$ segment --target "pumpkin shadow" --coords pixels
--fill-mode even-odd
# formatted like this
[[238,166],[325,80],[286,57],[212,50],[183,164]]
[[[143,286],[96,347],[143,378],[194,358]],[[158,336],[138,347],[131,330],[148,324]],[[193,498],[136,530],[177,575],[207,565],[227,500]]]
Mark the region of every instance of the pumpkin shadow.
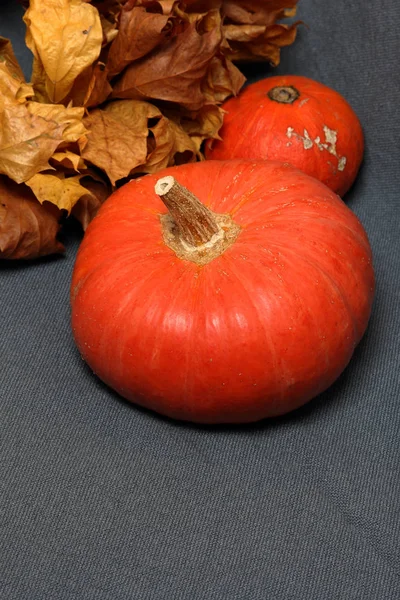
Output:
[[230,432],[244,434],[252,434],[279,428],[297,427],[305,425],[318,419],[325,419],[328,414],[337,412],[340,405],[348,401],[349,394],[345,391],[353,378],[353,374],[365,360],[365,352],[370,349],[371,338],[373,334],[370,326],[356,348],[350,362],[341,374],[329,388],[302,406],[282,416],[266,418],[255,422],[239,424],[224,423],[220,424],[205,424],[175,419],[158,413],[126,399],[119,394],[100,379],[80,356],[79,352],[75,346],[77,363],[82,370],[82,374],[92,380],[92,385],[100,392],[117,404],[143,417],[175,429],[181,429],[218,434]]

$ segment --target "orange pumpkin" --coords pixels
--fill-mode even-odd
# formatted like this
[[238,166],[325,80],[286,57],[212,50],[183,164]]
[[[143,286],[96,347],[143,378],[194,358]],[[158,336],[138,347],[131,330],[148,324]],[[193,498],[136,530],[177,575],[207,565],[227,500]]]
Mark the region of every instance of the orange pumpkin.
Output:
[[240,158],[274,160],[288,162],[324,183],[342,197],[353,183],[361,164],[364,147],[362,128],[357,116],[345,99],[337,92],[322,84],[305,77],[297,76],[274,76],[247,86],[238,97],[228,100],[222,107],[227,111],[220,134],[222,140],[208,140],[205,151],[206,158],[220,160]]
[[270,162],[228,161],[208,161],[171,168],[133,181],[120,188],[104,203],[95,219],[90,223],[78,252],[71,285],[72,330],[82,356],[101,379],[127,399],[174,418],[207,423],[252,421],[292,411],[326,389],[343,371],[365,331],[370,314],[374,289],[374,277],[370,247],[363,227],[348,207],[324,185],[290,166]]

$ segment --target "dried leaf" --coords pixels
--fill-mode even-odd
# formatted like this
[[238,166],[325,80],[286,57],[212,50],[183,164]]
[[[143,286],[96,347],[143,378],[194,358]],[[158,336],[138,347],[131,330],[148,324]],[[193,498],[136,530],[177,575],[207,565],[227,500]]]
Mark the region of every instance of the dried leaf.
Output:
[[196,159],[196,149],[192,140],[180,126],[180,125],[164,117],[160,114],[160,119],[154,126],[150,128],[151,133],[154,138],[153,147],[150,152],[145,163],[134,170],[135,172],[148,173],[154,173],[166,167],[185,162],[194,162]]
[[0,94],[2,98],[2,105],[7,102],[16,103],[14,102],[23,103],[27,100],[26,99],[33,96],[34,92],[32,86],[19,79],[15,73],[10,70],[5,60],[4,62],[0,62]]
[[66,210],[69,214],[74,206],[83,195],[87,194],[87,189],[80,184],[81,175],[67,177],[62,173],[39,173],[26,181],[26,185],[32,190],[35,196],[40,203],[49,202],[55,205],[61,210]]
[[202,87],[205,98],[212,103],[221,103],[227,98],[232,95],[237,95],[244,84],[246,80],[241,72],[231,61],[221,54],[214,57],[210,63],[208,71]]
[[102,45],[104,46],[110,43],[115,39],[118,34],[118,30],[115,25],[115,23],[111,21],[106,18],[100,13],[100,19],[102,27],[103,35],[103,40]]
[[4,176],[0,176],[0,259],[29,259],[51,254],[64,252],[64,247],[57,237],[60,228],[59,224],[60,212],[56,207],[49,205],[42,206],[35,198],[30,189],[24,184],[19,185]]
[[24,20],[27,26],[26,43],[34,55],[33,85],[43,86],[43,70],[45,75],[45,92],[51,102],[61,102],[70,91],[77,76],[81,73],[97,59],[100,53],[103,35],[99,14],[95,7],[81,0],[31,0],[30,5],[24,16]]
[[13,50],[12,45],[10,40],[1,36],[0,37],[0,63],[4,63],[12,77],[18,81],[22,82],[26,81],[24,75],[19,65]]
[[105,172],[113,185],[118,180],[128,176],[131,170],[146,161],[147,151],[147,139],[148,131],[147,120],[152,117],[157,110],[146,103],[132,103],[132,101],[111,102],[104,110],[95,108],[84,120],[85,125],[91,132],[87,144],[81,153],[82,157]]
[[187,133],[195,147],[197,156],[199,155],[203,141],[206,139],[221,139],[218,133],[222,126],[223,118],[225,111],[221,108],[215,105],[210,104],[203,107],[199,111],[192,113],[181,111],[168,112],[168,117],[176,123]]
[[40,116],[45,120],[59,125],[62,129],[62,141],[68,143],[74,142],[84,138],[87,131],[83,123],[84,109],[80,107],[66,107],[61,104],[56,105],[52,104],[47,104],[35,102],[28,102],[26,105],[27,109],[32,116]]
[[[260,25],[268,27],[275,23],[278,20],[287,16],[287,8],[292,8],[297,4],[297,0],[270,0],[267,2],[264,0],[223,0],[223,5],[222,10],[227,20],[239,24]],[[296,13],[292,9],[292,16]]]
[[53,120],[48,120],[39,115],[31,114],[25,104],[11,103],[3,104],[0,97],[0,173],[7,175],[18,183],[24,182],[36,173],[49,167],[48,161],[57,147],[63,139],[64,124],[60,124]]
[[161,100],[178,103],[190,109],[196,110],[206,103],[202,90],[202,82],[211,61],[222,41],[221,26],[215,26],[212,30],[202,34],[197,31],[196,23],[192,23],[179,35],[147,57],[135,62],[128,67],[119,81],[115,84],[113,96],[120,98],[148,99],[155,98]]
[[71,170],[78,172],[85,169],[86,165],[84,161],[79,154],[77,154],[69,150],[63,150],[65,151],[55,152],[50,159],[51,165],[57,168],[63,167],[64,169]]
[[111,77],[121,72],[128,64],[144,56],[154,49],[165,37],[164,29],[168,21],[168,16],[151,12],[147,12],[145,8],[140,6],[133,6],[131,9],[123,8],[121,12],[118,35],[111,45],[108,57],[108,68]]
[[[239,27],[235,30],[231,29],[226,32],[226,37],[230,44],[231,48],[231,52],[226,53],[233,61],[244,61],[267,60],[274,66],[278,65],[280,61],[280,49],[285,46],[292,44],[296,38],[298,22],[291,25],[276,24],[265,29],[264,33],[253,37],[254,31],[253,26],[244,25]],[[239,43],[247,37],[246,43]],[[238,41],[234,40],[235,36]]]
[[81,197],[72,210],[72,214],[81,224],[84,231],[96,215],[102,203],[107,199],[111,192],[110,186],[103,180],[99,178],[93,179],[93,175],[86,177],[82,177],[80,182],[88,191],[88,193]]

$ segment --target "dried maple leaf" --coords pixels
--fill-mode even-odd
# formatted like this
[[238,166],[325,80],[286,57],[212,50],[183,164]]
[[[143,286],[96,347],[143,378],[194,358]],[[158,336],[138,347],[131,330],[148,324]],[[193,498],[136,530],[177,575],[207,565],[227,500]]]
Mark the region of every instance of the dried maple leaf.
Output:
[[119,73],[130,63],[146,55],[162,42],[165,37],[164,29],[168,21],[168,15],[147,12],[145,8],[141,6],[128,7],[122,8],[120,18],[118,35],[112,43],[110,49],[108,56],[108,69],[111,77]]
[[62,172],[52,173],[47,172],[45,173],[38,173],[26,181],[26,185],[31,189],[37,199],[40,203],[49,202],[57,207],[61,210],[66,210],[69,215],[73,207],[81,197],[88,193],[86,189],[80,183],[81,175],[66,177]]
[[225,17],[223,31],[227,43],[224,47],[224,51],[227,57],[236,62],[241,61],[267,60],[274,66],[278,65],[280,60],[280,49],[292,43],[296,37],[298,22],[291,25],[277,24],[277,21],[285,17],[294,15],[297,0],[255,0],[223,0],[222,11]]
[[34,55],[33,77],[32,81],[33,85],[45,93],[50,101],[57,103],[63,101],[70,91],[77,76],[81,73],[98,58],[101,50],[103,35],[99,14],[96,8],[81,0],[32,0],[24,16],[24,20],[27,26],[26,43]]
[[[280,49],[285,46],[292,44],[296,38],[298,22],[290,26],[281,24],[276,24],[266,28],[264,32],[256,34],[253,28],[259,26],[242,26],[238,27],[239,31],[232,29],[226,32],[226,38],[229,42],[231,47],[231,52],[227,52],[227,56],[236,61],[245,61],[268,60],[273,66],[277,66],[280,61]],[[247,43],[239,43],[244,41]]]
[[211,61],[220,46],[222,39],[221,27],[217,25],[211,30],[202,34],[197,31],[197,23],[190,23],[183,32],[155,51],[148,56],[131,64],[126,70],[119,81],[115,84],[113,96],[118,98],[155,99],[177,103],[187,108],[194,110],[198,109],[206,103],[202,90],[202,83]]
[[31,114],[25,104],[3,103],[0,97],[0,173],[7,175],[18,183],[22,183],[39,171],[48,168],[48,161],[57,147],[63,141],[63,132],[65,125],[59,124],[55,121],[46,119],[39,115]]
[[60,212],[55,206],[49,205],[42,206],[35,198],[30,189],[23,184],[19,185],[4,176],[0,176],[0,259],[29,259],[51,254],[64,252],[64,246],[57,238],[60,228],[59,224]]
[[95,109],[84,119],[84,123],[91,132],[88,138],[88,142],[81,152],[82,157],[105,172],[113,185],[118,180],[128,176],[132,169],[146,161],[147,151],[147,137],[148,133],[147,120],[151,114],[151,109],[143,110],[142,106],[136,105],[130,101],[121,101],[108,104],[105,109]]

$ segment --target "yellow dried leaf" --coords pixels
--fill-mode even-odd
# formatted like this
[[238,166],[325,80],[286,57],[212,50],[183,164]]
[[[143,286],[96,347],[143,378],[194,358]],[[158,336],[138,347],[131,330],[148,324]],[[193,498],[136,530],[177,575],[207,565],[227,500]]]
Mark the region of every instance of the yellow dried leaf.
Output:
[[77,76],[81,73],[98,58],[101,50],[103,35],[99,14],[95,7],[81,0],[32,0],[23,18],[27,26],[26,43],[34,55],[33,86],[42,85],[43,70],[45,75],[45,92],[50,101],[57,103],[62,101],[68,94]]
[[0,37],[0,63],[4,63],[12,77],[18,81],[22,82],[26,81],[24,75],[19,65],[13,50],[12,45],[10,40],[1,36]]
[[63,131],[65,126],[53,120],[48,120],[39,115],[31,114],[25,104],[11,103],[2,103],[0,97],[0,173],[7,175],[18,183],[24,182],[36,173],[49,167],[48,161],[57,147],[63,141]]
[[81,156],[69,150],[62,151],[56,152],[51,156],[51,164],[56,167],[63,167],[67,169],[73,170],[77,172],[86,168],[86,165],[84,161]]
[[61,210],[66,210],[69,214],[73,207],[81,197],[88,193],[88,190],[80,184],[81,175],[66,177],[61,173],[54,174],[52,173],[39,173],[26,181],[26,185],[30,187],[35,196],[40,203],[49,202],[55,205]]
[[48,121],[52,121],[60,125],[63,129],[62,137],[63,141],[68,143],[77,141],[88,132],[83,123],[84,108],[80,107],[66,107],[61,104],[46,104],[35,102],[27,102],[27,109],[31,115],[39,116]]
[[26,99],[33,96],[34,92],[32,86],[17,78],[16,74],[10,71],[6,61],[0,63],[0,93],[3,104],[7,101],[22,103],[25,103]]

